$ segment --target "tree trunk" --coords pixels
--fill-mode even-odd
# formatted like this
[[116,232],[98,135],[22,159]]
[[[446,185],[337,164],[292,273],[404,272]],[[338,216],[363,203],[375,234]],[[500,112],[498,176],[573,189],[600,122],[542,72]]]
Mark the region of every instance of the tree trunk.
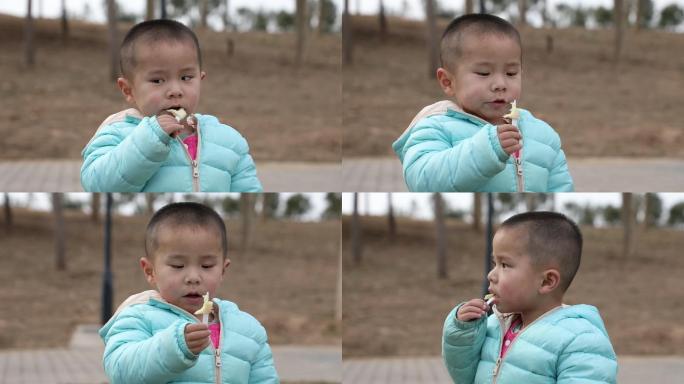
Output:
[[387,22],[385,13],[384,4],[382,0],[380,0],[379,9],[378,19],[381,39],[384,41],[387,35]]
[[481,232],[482,228],[482,193],[473,193],[473,229],[478,232]]
[[619,63],[623,45],[624,39],[624,4],[623,0],[614,0],[614,13],[613,15],[615,23],[614,22],[615,28],[614,55],[614,62],[615,64]]
[[525,199],[526,209],[529,211],[535,211],[537,208],[537,195],[533,193],[527,193],[523,195],[525,195]]
[[64,223],[62,204],[63,198],[63,193],[52,193],[52,200],[54,219],[55,247],[55,265],[57,270],[66,270],[65,254]]
[[523,27],[527,25],[526,18],[527,4],[527,0],[518,0],[518,2],[519,22],[518,23],[520,27]]
[[317,31],[319,36],[323,35],[325,31],[324,30],[324,22],[323,22],[325,15],[325,0],[319,0],[318,5],[318,22]]
[[343,292],[342,275],[343,271],[342,256],[342,248],[340,245],[339,250],[338,270],[337,275],[336,297],[335,314],[335,319],[338,327],[341,327],[342,321],[342,313],[343,305],[342,307]]
[[153,20],[155,17],[155,12],[154,6],[155,0],[147,0],[146,5],[146,13],[145,20]]
[[166,0],[160,0],[160,18],[162,19],[166,19],[167,17],[167,11],[166,4]]
[[433,193],[434,201],[434,210],[436,229],[437,257],[437,278],[444,279],[448,277],[446,261],[446,233],[444,219],[444,204],[441,193]]
[[426,20],[428,55],[429,55],[428,60],[428,77],[433,79],[436,75],[436,70],[438,69],[439,61],[439,50],[438,45],[439,43],[437,33],[436,18],[434,0],[425,0],[426,8]]
[[33,68],[35,64],[34,30],[32,12],[32,1],[28,0],[27,5],[27,12],[25,20],[24,35],[24,49],[25,63],[28,68]]
[[209,9],[208,8],[208,0],[200,0],[200,24],[203,29],[207,29],[208,25],[207,24],[207,18]]
[[297,37],[296,48],[296,66],[299,67],[301,66],[304,60],[305,50],[305,45],[307,25],[307,19],[306,0],[296,0],[296,19]]
[[646,5],[646,0],[637,0],[636,7],[636,30],[639,31],[643,28],[643,12]]
[[91,206],[91,221],[95,223],[98,223],[100,218],[100,210],[101,194],[99,193],[92,193]]
[[9,193],[4,193],[4,210],[5,222],[7,230],[11,229],[13,223],[13,219],[10,201],[10,198]]
[[65,0],[60,1],[62,5],[61,20],[61,35],[63,43],[68,39],[69,32],[67,14],[65,3]]
[[390,240],[394,240],[396,236],[396,222],[393,207],[392,197],[392,193],[388,193],[388,231]]
[[358,202],[359,198],[358,193],[354,193],[353,200],[352,232],[351,236],[352,246],[353,260],[356,265],[360,265],[362,260],[361,230],[360,225],[358,207]]
[[465,14],[470,14],[474,13],[474,0],[465,0],[464,11]]
[[224,8],[222,17],[223,19],[224,27],[224,31],[227,32],[229,31],[229,24],[230,20],[229,15],[229,0],[225,0],[224,3]]
[[154,212],[154,203],[157,196],[155,193],[145,193],[146,206],[146,210],[147,214],[151,216]]
[[252,218],[254,211],[254,195],[250,193],[241,193],[240,198],[240,203],[242,222],[241,244],[243,255],[248,249],[250,244],[252,227]]
[[542,0],[542,7],[541,11],[542,23],[542,27],[548,27],[548,9],[547,5],[548,0]]
[[348,4],[349,0],[344,0],[344,9],[342,19],[342,43],[343,65],[347,66],[352,64],[353,60],[353,41],[351,19],[349,12]]
[[107,0],[107,12],[109,35],[110,59],[110,68],[109,77],[112,81],[116,80],[118,74],[119,58],[118,56],[119,52],[117,32],[117,13],[115,0]]
[[624,192],[626,193],[622,193],[622,212],[623,234],[623,255],[628,257],[632,255],[633,251],[633,242],[634,216],[633,208],[632,193]]

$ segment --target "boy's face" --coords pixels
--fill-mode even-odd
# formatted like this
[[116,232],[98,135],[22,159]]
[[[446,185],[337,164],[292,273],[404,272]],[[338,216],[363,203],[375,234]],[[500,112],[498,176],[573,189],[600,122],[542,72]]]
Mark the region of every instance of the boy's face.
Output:
[[157,231],[157,247],[152,256],[152,261],[145,257],[141,258],[141,265],[147,281],[158,290],[164,300],[185,310],[192,314],[202,306],[203,302],[202,296],[208,291],[212,299],[223,278],[226,270],[230,263],[229,259],[223,259],[221,240],[215,228],[176,226],[161,226]]
[[511,102],[520,98],[522,85],[521,78],[522,71],[521,64],[521,49],[516,40],[509,37],[491,34],[479,36],[465,34],[462,38],[461,53],[457,63],[450,65],[452,73],[445,68],[439,68],[437,74],[440,85],[445,93],[449,96],[466,112],[479,117],[493,124],[500,124],[504,123],[502,116],[509,112]]
[[196,49],[190,41],[163,41],[155,44],[138,43],[135,47],[135,58],[136,64],[130,79],[126,77],[121,77],[116,81],[128,103],[133,105],[145,116],[157,115],[166,109],[182,107],[190,114],[195,112],[200,97],[200,81],[206,76],[205,72],[200,71]]
[[493,239],[493,261],[494,267],[488,275],[490,291],[496,295],[496,301],[498,310],[503,313],[518,312],[526,312],[535,309],[541,293],[540,289],[544,280],[544,271],[533,265],[527,249],[528,234],[525,226],[519,227],[505,227],[498,230]]

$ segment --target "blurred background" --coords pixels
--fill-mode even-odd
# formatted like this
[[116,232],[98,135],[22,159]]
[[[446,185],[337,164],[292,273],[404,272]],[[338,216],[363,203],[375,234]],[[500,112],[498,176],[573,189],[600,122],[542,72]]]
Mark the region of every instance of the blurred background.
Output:
[[[197,201],[212,207],[224,217],[228,230],[230,267],[216,296],[237,303],[241,309],[255,316],[266,327],[283,382],[339,382],[341,359],[341,320],[340,219],[341,195],[333,194],[111,194],[111,226],[106,225],[106,194],[5,194],[0,233],[0,299],[4,303],[0,311],[0,361],[7,360],[4,377],[11,382],[13,366],[20,367],[22,362],[41,360],[34,358],[22,360],[17,355],[38,354],[47,351],[91,351],[89,359],[73,362],[67,370],[76,372],[92,358],[94,378],[102,375],[101,360],[103,344],[95,333],[122,301],[132,294],[150,289],[139,266],[139,258],[144,255],[144,231],[153,211],[173,201]],[[63,382],[93,382],[93,376],[71,376]],[[111,234],[109,247],[105,235],[108,227]],[[323,362],[324,374],[313,362]],[[54,362],[41,369],[55,369]],[[296,371],[301,364],[308,373]]]
[[200,41],[207,78],[203,83],[198,112],[215,115],[223,122],[236,128],[248,140],[254,159],[261,161],[339,162],[341,157],[340,72],[340,0],[168,0],[132,1],[98,0],[20,0],[0,3],[0,70],[6,75],[0,82],[4,107],[0,113],[0,134],[5,138],[0,145],[0,159],[80,159],[80,152],[106,117],[127,107],[115,83],[118,72],[118,48],[127,31],[136,23],[148,19],[164,17],[180,21],[193,28]]
[[[567,304],[590,304],[598,308],[605,323],[615,350],[619,357],[677,356],[680,375],[684,353],[684,327],[680,320],[684,313],[683,281],[684,262],[680,256],[684,243],[684,194],[661,193],[655,194],[609,193],[528,194],[407,193],[344,193],[343,198],[343,220],[344,304],[343,355],[351,373],[354,362],[382,361],[374,358],[404,359],[402,364],[396,363],[396,372],[414,369],[420,364],[412,359],[434,357],[434,371],[446,375],[440,359],[442,326],[449,311],[459,303],[483,295],[487,285],[484,274],[489,271],[487,246],[491,233],[487,227],[491,197],[491,230],[495,231],[499,223],[514,214],[534,210],[551,210],[566,214],[580,225],[584,238],[583,260],[578,273],[564,299]],[[644,372],[654,372],[654,366],[646,366]],[[622,373],[630,372],[626,362]],[[359,372],[358,382],[364,382]]]
[[679,99],[684,82],[684,2],[680,0],[489,0],[444,1],[440,0],[383,0],[358,2],[351,0],[349,4],[349,32],[344,43],[343,91],[345,135],[343,146],[345,157],[392,156],[391,146],[422,107],[445,98],[435,79],[435,71],[439,64],[438,44],[445,26],[455,17],[468,13],[485,11],[499,16],[515,24],[521,34],[523,46],[523,93],[517,104],[549,123],[560,134],[566,154],[571,157],[612,156],[684,157],[684,129],[679,120]]

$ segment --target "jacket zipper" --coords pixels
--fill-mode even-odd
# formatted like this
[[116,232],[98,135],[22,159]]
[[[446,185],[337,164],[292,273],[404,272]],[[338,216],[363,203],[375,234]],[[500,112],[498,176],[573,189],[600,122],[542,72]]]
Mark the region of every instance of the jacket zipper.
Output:
[[[505,323],[500,317],[499,319],[501,331],[501,342],[499,346],[498,356],[493,372],[493,379],[492,384],[496,384],[500,370],[502,364],[505,357],[501,357],[502,344],[505,336]],[[515,339],[511,343],[508,347],[507,356],[513,346],[524,332],[528,329],[534,324],[541,319],[560,308],[564,307],[561,305],[545,313],[527,326],[521,329]]]
[[176,137],[183,149],[189,161],[191,166],[193,186],[193,192],[200,192],[199,175],[199,163],[198,159],[200,158],[201,140],[199,124],[199,119],[197,122],[197,130],[196,132],[198,141],[197,148],[196,156],[194,160],[192,158],[187,147],[186,147],[184,142],[177,136]]
[[[217,319],[218,320],[221,334],[221,337],[219,337],[218,344],[215,348],[214,351],[215,376],[216,384],[221,384],[221,368],[222,364],[221,357],[221,341],[223,333],[222,324],[221,320],[220,315],[216,315]],[[217,313],[221,313],[218,310]]]

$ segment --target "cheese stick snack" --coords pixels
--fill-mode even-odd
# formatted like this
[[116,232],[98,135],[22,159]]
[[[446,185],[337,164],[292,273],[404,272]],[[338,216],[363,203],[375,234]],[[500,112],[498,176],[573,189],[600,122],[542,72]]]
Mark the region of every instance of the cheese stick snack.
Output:
[[212,314],[213,307],[213,303],[209,298],[209,292],[208,292],[202,297],[204,298],[204,302],[201,308],[195,312],[193,313],[196,315],[203,314],[202,323],[208,324],[208,316],[211,312]]
[[495,299],[495,295],[491,293],[490,293],[486,295],[485,295],[484,299],[487,305],[491,307],[492,304]]
[[[510,120],[512,125],[518,128],[518,119],[519,121],[520,114],[517,107],[517,100],[514,100],[511,104],[511,111],[507,114],[503,116],[504,119],[508,119]],[[514,156],[516,159],[519,158],[519,151],[514,152]],[[522,140],[521,143],[522,145]]]

